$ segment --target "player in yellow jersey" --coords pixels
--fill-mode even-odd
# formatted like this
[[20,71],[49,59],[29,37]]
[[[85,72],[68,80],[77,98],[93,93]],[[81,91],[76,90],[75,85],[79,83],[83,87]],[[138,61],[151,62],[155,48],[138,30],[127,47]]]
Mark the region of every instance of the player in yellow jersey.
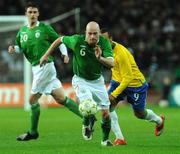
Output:
[[110,33],[107,29],[102,29],[101,33],[105,38],[109,39],[113,49],[114,65],[112,69],[112,76],[109,89],[108,92],[111,104],[111,114],[110,112],[111,120],[111,126],[116,138],[114,142],[115,145],[123,145],[127,144],[123,136],[118,122],[118,118],[116,113],[115,110],[114,110],[118,103],[126,97],[129,104],[130,103],[131,104],[134,112],[134,114],[137,118],[147,120],[156,123],[155,134],[157,136],[161,135],[164,125],[164,116],[159,116],[152,111],[153,110],[147,109],[145,108],[146,104],[146,100],[148,87],[148,84],[145,79],[144,76],[139,69],[132,55],[129,50],[120,44],[116,42],[112,41],[112,37]]

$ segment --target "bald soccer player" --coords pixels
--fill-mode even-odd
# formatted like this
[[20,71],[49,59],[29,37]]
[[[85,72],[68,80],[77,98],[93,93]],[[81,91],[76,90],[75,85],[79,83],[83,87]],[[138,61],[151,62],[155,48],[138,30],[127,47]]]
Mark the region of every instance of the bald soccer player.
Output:
[[[92,21],[87,24],[86,28],[85,35],[78,35],[66,36],[60,37],[54,41],[50,47],[41,59],[40,62],[40,66],[46,63],[49,55],[53,52],[53,50],[57,47],[62,43],[63,43],[69,48],[73,51],[73,69],[74,75],[72,81],[73,88],[75,89],[76,95],[80,103],[86,100],[86,99],[90,99],[96,102],[102,114],[102,121],[101,125],[102,131],[102,136],[101,145],[106,146],[111,146],[113,145],[109,139],[109,135],[111,127],[111,123],[110,119],[109,110],[110,103],[104,82],[104,77],[103,79],[102,72],[103,66],[107,67],[112,68],[114,64],[111,45],[108,40],[101,36],[100,35],[100,28],[97,22]],[[89,117],[83,117],[82,135],[85,140],[92,140],[92,131],[90,125]]]

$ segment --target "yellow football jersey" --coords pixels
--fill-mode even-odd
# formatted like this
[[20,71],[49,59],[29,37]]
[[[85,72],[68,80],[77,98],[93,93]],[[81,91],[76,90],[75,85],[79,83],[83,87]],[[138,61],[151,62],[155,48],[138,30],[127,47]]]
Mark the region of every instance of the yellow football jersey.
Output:
[[114,46],[115,44],[113,51],[114,62],[114,66],[112,69],[112,80],[119,82],[120,84],[112,93],[111,95],[115,97],[117,97],[125,88],[130,87],[138,87],[142,86],[145,81],[144,75],[142,74],[137,65],[132,55],[129,50],[122,45],[118,43],[113,41]]

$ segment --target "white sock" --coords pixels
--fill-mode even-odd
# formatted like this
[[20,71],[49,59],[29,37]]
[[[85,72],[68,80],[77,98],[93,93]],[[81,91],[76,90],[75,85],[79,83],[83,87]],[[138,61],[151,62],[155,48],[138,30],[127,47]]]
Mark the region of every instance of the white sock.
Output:
[[116,112],[115,111],[111,111],[113,112],[110,112],[111,124],[111,128],[116,137],[116,138],[124,140],[124,138],[119,125],[118,121],[118,117]]
[[144,118],[147,120],[151,122],[155,122],[158,126],[159,125],[163,122],[162,121],[161,117],[156,114],[151,110],[150,109],[146,109],[147,113],[146,117]]

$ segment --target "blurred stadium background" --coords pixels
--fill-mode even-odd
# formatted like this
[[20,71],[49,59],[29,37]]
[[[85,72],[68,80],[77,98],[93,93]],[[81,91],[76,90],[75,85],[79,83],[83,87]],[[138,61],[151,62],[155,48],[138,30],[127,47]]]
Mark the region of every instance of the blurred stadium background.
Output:
[[[176,0],[113,0],[109,1],[99,0],[87,0],[83,1],[79,0],[51,0],[38,0],[40,7],[40,20],[49,22],[60,35],[68,35],[76,33],[84,33],[85,25],[91,20],[97,21],[101,27],[106,27],[110,29],[114,36],[114,40],[129,48],[132,52],[138,65],[144,74],[150,85],[148,99],[148,106],[153,104],[154,110],[169,115],[174,122],[166,123],[170,126],[174,123],[178,123],[179,108],[169,108],[172,106],[180,107],[180,29],[180,2]],[[25,64],[22,54],[17,54],[12,56],[8,55],[7,50],[8,45],[12,43],[19,27],[15,22],[6,24],[0,19],[0,97],[1,117],[5,120],[0,122],[0,133],[2,136],[4,129],[8,129],[7,118],[9,117],[11,123],[16,125],[16,122],[11,121],[13,117],[15,121],[23,126],[18,126],[18,130],[11,129],[11,135],[7,130],[4,134],[3,139],[10,139],[14,132],[14,139],[17,133],[21,133],[24,129],[24,123],[27,123],[28,116],[23,117],[24,112],[16,108],[18,106],[23,107],[25,100],[24,96],[29,89],[24,90],[25,84],[24,85],[25,78],[24,69],[26,70]],[[121,111],[121,123],[124,128],[125,134],[130,140],[131,149],[128,153],[134,153],[141,148],[143,154],[149,148],[154,148],[154,152],[167,153],[167,150],[172,150],[172,153],[178,153],[178,144],[173,145],[179,140],[174,140],[174,136],[166,136],[160,139],[157,144],[163,142],[163,148],[169,148],[164,150],[160,147],[153,144],[152,137],[146,138],[147,132],[154,128],[147,128],[141,123],[143,129],[139,128],[138,133],[143,133],[142,137],[138,138],[140,142],[133,145],[136,141],[136,132],[128,124],[127,118],[136,125],[137,120],[131,119],[133,115],[127,116],[129,109],[123,107]],[[56,59],[55,64],[58,72],[58,76],[65,86],[66,92],[71,97],[75,98],[71,87],[72,69],[72,64],[64,65],[61,59],[59,52],[55,52]],[[27,1],[25,0],[0,0],[0,16],[24,15],[24,7]],[[58,115],[57,109],[52,108],[48,112],[43,114],[50,124],[54,130],[58,129],[55,122],[50,123],[54,117],[54,121],[58,116],[62,117],[62,114]],[[37,144],[36,153],[43,153],[43,145],[46,146],[43,139]],[[75,117],[73,120],[78,121],[79,126],[74,125],[74,129],[80,131],[74,136],[81,138],[80,130],[81,123]],[[104,75],[105,79],[108,85],[110,78],[110,71],[105,68]],[[51,106],[52,99],[45,97],[40,100]],[[50,136],[58,141],[51,139],[51,144],[59,142],[54,131]],[[43,133],[48,133],[45,122],[42,120],[41,124]],[[168,127],[171,133],[179,134],[177,130],[180,126],[177,126],[177,129]],[[18,144],[18,149],[14,153],[24,153],[23,150],[17,151],[23,147]],[[144,146],[145,141],[149,144],[152,140],[152,144],[148,147]],[[7,149],[5,143],[1,145],[4,146],[4,154]],[[174,149],[167,146],[167,140]],[[16,109],[17,114],[12,113],[12,109]],[[16,144],[13,140],[12,147],[15,148]],[[100,144],[95,141],[89,145]],[[129,149],[123,148],[121,152],[125,152]],[[66,125],[62,118],[59,122]],[[72,116],[68,113],[64,113],[68,117]],[[86,147],[85,144],[81,139],[81,144]],[[62,153],[67,153],[64,147]],[[111,152],[111,150],[107,150],[102,153]],[[77,143],[76,138],[71,141]],[[86,151],[86,148],[81,148],[82,151]],[[125,131],[130,130],[130,135]],[[48,153],[53,153],[52,148]],[[51,113],[52,119],[48,119]],[[153,149],[146,153],[152,153]],[[69,131],[71,128],[64,127]],[[27,143],[24,148],[28,149]],[[62,135],[68,137],[67,133]],[[36,147],[34,143],[29,144]],[[158,107],[168,107],[162,109]],[[103,149],[99,149],[100,154]],[[7,133],[10,137],[6,138]],[[72,142],[67,140],[63,142]],[[97,152],[97,149],[91,149],[93,150]],[[73,55],[69,52],[70,57]],[[38,150],[40,144],[40,152]],[[9,149],[7,153],[11,153]],[[28,78],[28,71],[26,75]],[[52,116],[53,112],[56,114]],[[72,148],[73,151],[76,147]],[[63,147],[63,144],[59,146]],[[60,131],[65,131],[64,129]]]

